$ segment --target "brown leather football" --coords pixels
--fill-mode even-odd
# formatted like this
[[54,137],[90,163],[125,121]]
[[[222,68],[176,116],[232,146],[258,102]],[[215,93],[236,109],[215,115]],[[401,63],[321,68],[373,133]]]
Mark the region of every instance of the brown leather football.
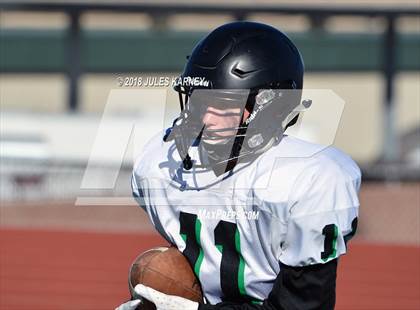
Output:
[[[199,282],[194,273],[190,265],[184,255],[174,247],[157,247],[140,254],[134,261],[129,272],[129,287],[131,295],[133,299],[138,298],[137,294],[135,293],[134,288],[138,283],[155,289],[163,293],[183,297],[198,302],[202,302],[203,300],[201,288]],[[153,303],[145,301],[137,308],[143,310],[154,310],[156,309]]]

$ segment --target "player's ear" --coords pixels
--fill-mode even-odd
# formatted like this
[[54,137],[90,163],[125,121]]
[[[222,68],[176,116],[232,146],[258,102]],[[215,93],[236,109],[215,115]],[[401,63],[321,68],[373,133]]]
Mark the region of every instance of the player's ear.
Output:
[[245,108],[244,111],[243,115],[242,122],[245,122],[246,118],[247,120],[248,118],[251,113],[248,109]]

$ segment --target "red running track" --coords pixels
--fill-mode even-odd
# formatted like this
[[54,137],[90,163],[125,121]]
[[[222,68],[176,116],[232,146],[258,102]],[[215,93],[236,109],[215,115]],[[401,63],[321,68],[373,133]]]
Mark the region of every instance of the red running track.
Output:
[[[127,284],[127,271],[132,260],[141,252],[153,246],[165,244],[163,240],[154,234],[127,234],[9,229],[1,229],[0,234],[0,310],[59,310],[63,309],[92,310],[112,309],[128,297]],[[350,246],[350,253],[341,259],[337,289],[337,309],[420,309],[420,247],[385,246],[356,243]]]

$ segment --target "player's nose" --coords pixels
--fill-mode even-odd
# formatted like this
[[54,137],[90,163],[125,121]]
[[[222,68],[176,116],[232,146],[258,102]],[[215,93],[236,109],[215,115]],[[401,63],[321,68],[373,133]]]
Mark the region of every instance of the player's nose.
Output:
[[210,111],[208,111],[204,114],[203,119],[203,123],[208,127],[213,126],[217,124],[217,119],[220,117],[214,113]]

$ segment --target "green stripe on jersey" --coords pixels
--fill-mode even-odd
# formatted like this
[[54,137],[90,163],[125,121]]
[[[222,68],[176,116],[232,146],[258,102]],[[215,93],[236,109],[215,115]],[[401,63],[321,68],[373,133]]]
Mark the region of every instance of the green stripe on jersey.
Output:
[[194,271],[197,277],[199,277],[201,265],[203,261],[204,255],[201,245],[201,226],[202,226],[200,221],[197,217],[195,224],[195,229],[196,241],[199,247],[199,255],[196,262],[194,267]]
[[239,259],[238,276],[238,283],[239,291],[241,295],[246,295],[245,284],[245,274],[244,276],[245,263],[243,258],[241,254],[240,237],[239,231],[240,230],[236,229],[235,236],[235,244],[236,250],[239,255]]

